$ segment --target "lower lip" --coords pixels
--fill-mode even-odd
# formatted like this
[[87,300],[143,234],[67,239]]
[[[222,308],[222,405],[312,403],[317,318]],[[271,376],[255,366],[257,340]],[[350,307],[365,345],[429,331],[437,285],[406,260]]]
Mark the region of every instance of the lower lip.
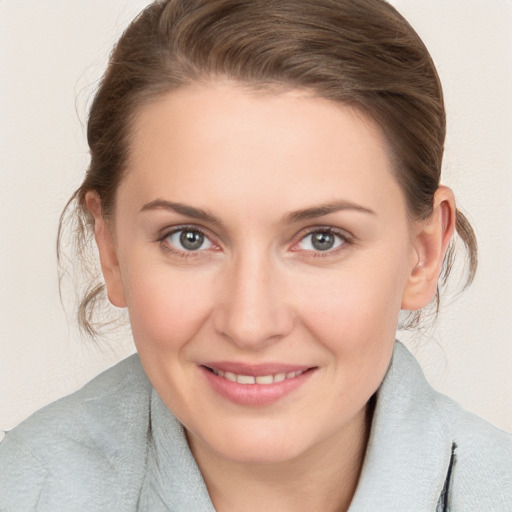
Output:
[[296,377],[279,382],[265,385],[257,384],[242,384],[230,381],[223,377],[218,376],[201,366],[200,369],[213,389],[223,397],[237,404],[249,406],[263,406],[271,404],[277,401],[296,390],[306,382],[314,373],[314,369],[309,370]]

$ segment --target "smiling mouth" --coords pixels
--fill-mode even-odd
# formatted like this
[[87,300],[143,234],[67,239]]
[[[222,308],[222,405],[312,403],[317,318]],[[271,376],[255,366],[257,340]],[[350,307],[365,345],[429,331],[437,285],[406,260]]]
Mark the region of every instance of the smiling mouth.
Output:
[[205,369],[217,376],[225,379],[229,381],[244,385],[252,385],[256,384],[263,385],[268,385],[293,379],[307,372],[314,370],[314,368],[311,368],[304,370],[293,371],[285,373],[284,372],[273,374],[255,376],[249,375],[237,374],[232,372],[219,370],[204,366]]

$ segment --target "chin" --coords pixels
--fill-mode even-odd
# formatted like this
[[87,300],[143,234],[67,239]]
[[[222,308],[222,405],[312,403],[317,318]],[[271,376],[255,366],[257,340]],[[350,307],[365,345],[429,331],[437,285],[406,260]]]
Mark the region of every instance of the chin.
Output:
[[203,437],[202,445],[206,444],[219,456],[224,459],[239,463],[250,464],[277,464],[295,459],[308,450],[314,444],[300,435],[295,435],[282,425],[275,429],[261,425],[243,429],[237,428],[234,433],[232,429],[226,428],[221,435],[214,438],[207,436]]
[[240,445],[231,447],[219,455],[227,459],[240,464],[252,464],[271,465],[283,463],[293,460],[299,457],[302,452],[295,447],[294,449],[288,449],[288,447],[277,446],[277,442],[270,445],[259,445],[252,443],[250,445],[240,446]]

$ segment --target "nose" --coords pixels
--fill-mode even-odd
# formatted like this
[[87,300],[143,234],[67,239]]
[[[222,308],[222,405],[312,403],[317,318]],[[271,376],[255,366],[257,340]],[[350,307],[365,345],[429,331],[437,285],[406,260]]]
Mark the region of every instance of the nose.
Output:
[[243,349],[259,350],[269,344],[273,343],[289,334],[293,327],[294,315],[291,305],[287,299],[285,287],[279,271],[267,258],[253,254],[239,258],[231,264],[229,268],[225,269],[225,278],[219,283],[220,291],[220,298],[215,309],[214,318],[215,330]]

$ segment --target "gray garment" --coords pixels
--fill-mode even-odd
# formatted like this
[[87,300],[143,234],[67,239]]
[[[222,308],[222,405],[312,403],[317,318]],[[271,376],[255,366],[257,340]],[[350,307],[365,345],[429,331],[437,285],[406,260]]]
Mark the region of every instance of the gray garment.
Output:
[[[0,445],[0,512],[23,512],[32,510],[53,512],[66,511],[133,511],[214,512],[205,484],[187,444],[182,427],[162,402],[145,375],[138,358],[135,354],[97,377],[79,391],[40,410],[9,433]],[[433,390],[426,381],[416,361],[403,345],[396,343],[392,363],[378,392],[370,439],[359,484],[349,512],[441,512],[512,512],[512,437],[463,410],[453,401]]]

